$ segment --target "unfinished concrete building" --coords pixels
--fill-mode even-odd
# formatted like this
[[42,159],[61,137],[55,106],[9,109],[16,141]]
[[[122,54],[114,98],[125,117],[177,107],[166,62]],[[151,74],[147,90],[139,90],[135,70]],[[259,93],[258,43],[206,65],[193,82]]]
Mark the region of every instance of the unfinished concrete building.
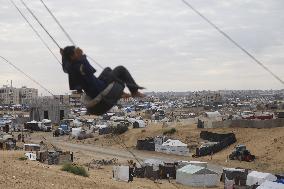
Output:
[[52,121],[54,123],[59,123],[61,119],[68,118],[68,114],[70,113],[70,108],[69,104],[64,104],[58,99],[57,99],[50,97],[44,97],[42,98],[38,98],[33,100],[30,105],[31,110],[30,113],[30,118],[31,120],[40,121],[44,119],[48,119]]

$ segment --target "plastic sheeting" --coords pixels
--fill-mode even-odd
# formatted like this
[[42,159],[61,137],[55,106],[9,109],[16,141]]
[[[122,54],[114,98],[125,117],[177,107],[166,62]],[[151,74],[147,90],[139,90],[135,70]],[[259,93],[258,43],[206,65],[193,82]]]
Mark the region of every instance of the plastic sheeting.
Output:
[[128,182],[129,180],[129,166],[113,166],[113,179],[117,181],[123,181]]
[[212,187],[217,186],[218,182],[219,182],[219,178],[218,174],[211,171],[202,167],[191,165],[189,165],[177,170],[176,181],[178,183],[189,186],[200,187]]
[[36,161],[36,154],[34,153],[25,153],[25,155],[28,159],[32,161]]
[[261,185],[256,188],[258,189],[284,189],[284,184],[273,182],[269,181],[265,181],[265,182],[261,184]]
[[253,171],[249,173],[247,177],[247,182],[245,183],[249,186],[253,186],[252,185],[256,184],[260,185],[266,181],[276,181],[277,179],[277,177],[269,173],[257,172],[258,171]]
[[133,124],[133,128],[145,128],[146,126],[145,122],[142,120],[136,120]]
[[72,128],[72,136],[74,137],[78,137],[82,130],[81,126],[80,128]]
[[178,140],[173,140],[169,139],[161,145],[155,145],[155,151],[170,154],[183,155],[185,156],[189,154],[189,149],[187,148],[187,144],[185,144]]

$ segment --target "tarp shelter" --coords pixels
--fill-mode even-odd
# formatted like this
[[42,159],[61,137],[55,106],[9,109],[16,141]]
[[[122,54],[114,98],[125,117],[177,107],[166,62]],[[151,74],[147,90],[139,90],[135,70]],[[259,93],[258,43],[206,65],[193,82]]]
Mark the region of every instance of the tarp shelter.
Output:
[[113,179],[117,181],[123,181],[128,182],[129,180],[129,166],[113,166]]
[[36,161],[36,157],[37,157],[35,153],[29,152],[31,153],[25,153],[25,155],[28,159],[32,161]]
[[164,162],[162,160],[156,159],[145,159],[143,163],[146,165],[156,165],[154,166],[164,165]]
[[208,164],[207,162],[195,161],[189,161],[189,164],[192,165],[198,166],[206,168]]
[[225,185],[225,189],[233,188],[231,187],[234,185],[241,186],[245,186],[246,184],[246,183],[248,172],[246,169],[227,168],[226,168],[224,168],[223,171],[221,179],[222,183],[223,181]]
[[71,133],[72,137],[76,137],[77,138],[81,132],[82,130],[82,128],[81,127],[77,128],[72,128],[72,135]]
[[217,186],[217,185],[219,181],[219,177],[217,173],[206,168],[198,166],[192,165],[188,165],[178,170],[177,169],[176,182],[178,183],[189,186],[200,187],[212,187]]
[[141,140],[137,140],[136,148],[139,150],[155,151],[155,146],[154,139],[152,138],[148,138]]
[[27,151],[40,151],[41,147],[39,144],[24,144],[24,150]]
[[221,114],[217,111],[213,112],[205,112],[205,116],[209,118],[216,118],[221,117]]
[[155,151],[169,154],[184,155],[188,155],[189,153],[189,149],[187,148],[187,144],[180,142],[182,141],[169,139],[161,145],[155,145]]
[[265,181],[265,182],[261,184],[261,185],[256,188],[258,189],[284,189],[284,184],[273,182],[269,181]]
[[260,185],[266,181],[272,181],[272,182],[277,180],[277,177],[269,173],[257,172],[258,171],[253,171],[248,174],[246,184],[249,186],[256,185],[254,184]]
[[133,128],[145,128],[146,125],[144,121],[142,120],[137,120],[133,122]]

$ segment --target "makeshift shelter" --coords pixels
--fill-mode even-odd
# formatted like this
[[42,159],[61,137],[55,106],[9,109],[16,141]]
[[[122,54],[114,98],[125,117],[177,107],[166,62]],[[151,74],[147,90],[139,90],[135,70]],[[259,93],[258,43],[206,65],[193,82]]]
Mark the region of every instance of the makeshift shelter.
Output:
[[198,166],[206,168],[208,164],[207,162],[195,161],[190,161],[188,162],[191,166],[192,165]]
[[277,177],[269,173],[257,172],[258,171],[253,171],[248,174],[246,184],[249,186],[256,185],[260,185],[266,181],[272,181],[272,182],[277,180]]
[[72,128],[72,131],[71,136],[77,138],[80,134],[82,130],[82,128],[80,127],[78,128]]
[[221,181],[224,182],[225,186],[225,188],[230,188],[231,185],[244,186],[246,185],[247,176],[248,174],[248,170],[244,169],[226,168],[224,168],[223,171],[221,178]]
[[178,170],[177,171],[176,178],[176,182],[184,185],[198,187],[213,187],[218,185],[219,179],[218,173],[215,172],[203,167],[192,165],[188,165]]
[[152,138],[148,138],[141,140],[137,140],[137,144],[136,147],[139,151],[140,150],[155,151],[155,146],[154,139]]
[[135,120],[137,121],[133,122],[133,128],[145,128],[146,126],[145,122],[142,120]]
[[129,166],[113,166],[113,179],[117,181],[123,181],[128,182],[129,180]]
[[16,148],[16,141],[13,137],[13,136],[8,134],[2,133],[0,133],[0,149],[11,150]]
[[169,178],[176,179],[176,165],[173,163],[165,163],[162,167],[162,165],[159,166],[160,174],[160,179],[167,179]]
[[258,189],[284,189],[284,184],[273,182],[269,181],[265,181],[265,182],[261,184],[261,185],[256,188]]
[[24,144],[24,150],[27,151],[40,151],[41,147],[39,144]]
[[31,153],[25,153],[25,155],[28,159],[32,161],[36,161],[37,157],[35,153],[29,152]]
[[96,125],[96,128],[98,128],[99,135],[102,135],[111,133],[111,128],[106,125]]
[[204,113],[205,117],[210,118],[215,118],[215,119],[222,116],[221,115],[218,111],[214,111],[216,112],[206,112]]
[[164,162],[162,160],[156,159],[145,159],[143,163],[145,164],[143,165],[156,165],[154,166],[164,165]]
[[164,165],[164,162],[162,160],[156,159],[148,159],[144,160],[143,168],[144,167],[145,167],[145,171],[144,175],[146,178],[150,178],[151,180],[151,178],[158,179],[158,176],[160,171],[160,167]]
[[180,142],[182,141],[169,139],[161,145],[155,145],[155,151],[169,154],[184,155],[188,155],[189,153],[189,149],[187,148],[187,144]]

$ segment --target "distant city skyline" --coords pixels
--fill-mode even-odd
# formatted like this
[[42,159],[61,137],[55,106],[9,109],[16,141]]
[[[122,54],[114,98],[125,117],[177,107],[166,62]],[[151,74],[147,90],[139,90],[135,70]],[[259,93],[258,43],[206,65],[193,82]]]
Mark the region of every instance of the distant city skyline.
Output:
[[[283,85],[245,55],[188,8],[181,1],[145,0],[132,1],[128,0],[119,1],[115,0],[104,1],[94,0],[83,1],[69,0],[45,0],[47,4],[58,18],[79,46],[104,66],[114,67],[118,65],[124,65],[132,72],[138,83],[147,88],[146,92],[157,91],[184,91],[238,89],[284,89]],[[284,14],[284,2],[280,0],[264,1],[250,0],[206,0],[202,1],[194,0],[187,0],[195,7],[247,49],[284,80]],[[43,45],[9,1],[5,1],[0,4],[0,43],[2,47],[0,54],[15,64],[55,94],[64,94],[69,92],[67,76],[62,70],[60,66]],[[25,2],[31,7],[59,43],[63,46],[70,44],[39,1],[26,0]],[[0,59],[0,85],[5,84],[7,80],[13,80],[13,85],[18,87],[27,86],[39,89],[39,94],[47,95],[47,93],[4,62]],[[60,59],[59,51],[46,35],[31,17],[18,0],[14,0],[33,24]],[[98,71],[97,76],[102,70],[93,64]]]

